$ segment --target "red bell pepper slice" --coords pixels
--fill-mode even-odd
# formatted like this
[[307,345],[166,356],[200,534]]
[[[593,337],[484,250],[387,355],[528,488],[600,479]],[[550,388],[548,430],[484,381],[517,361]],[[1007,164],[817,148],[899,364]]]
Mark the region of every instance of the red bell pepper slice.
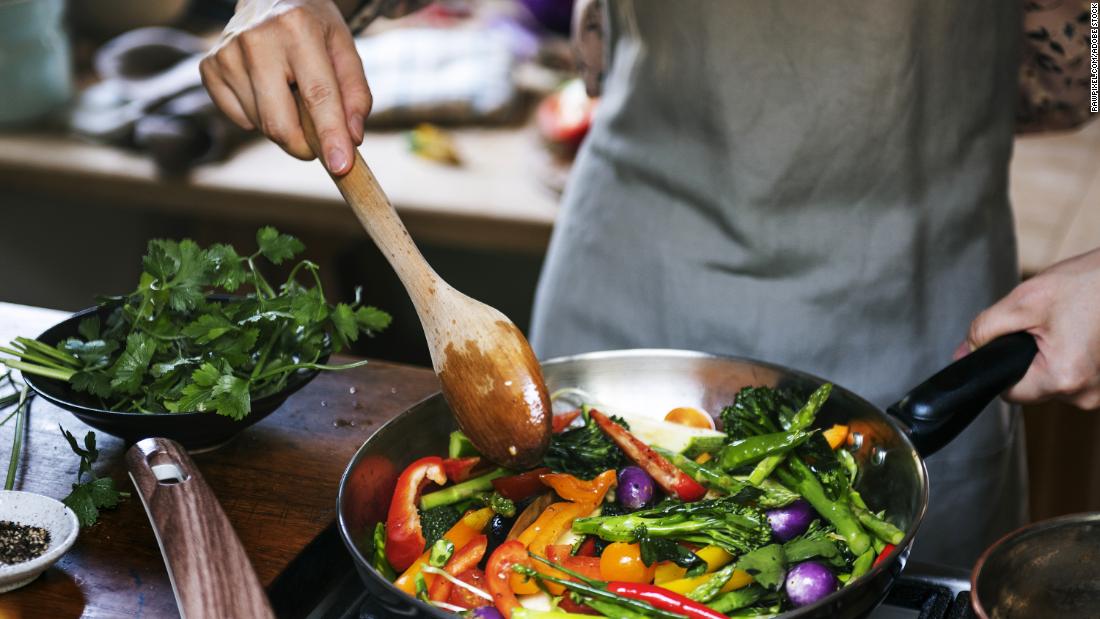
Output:
[[596,537],[589,535],[583,541],[574,556],[587,557],[597,557],[596,548]]
[[473,476],[472,473],[481,463],[481,458],[476,456],[471,457],[457,458],[451,458],[443,459],[442,464],[447,476],[448,480],[453,483],[459,483],[468,480]]
[[425,549],[426,541],[423,535],[417,506],[422,489],[431,481],[442,486],[447,480],[441,457],[429,456],[418,460],[409,465],[398,478],[389,509],[386,524],[386,536],[385,555],[391,566],[398,572],[402,572],[412,565]]
[[512,476],[498,478],[491,481],[494,489],[506,498],[515,501],[520,501],[541,492],[544,487],[539,475],[550,473],[550,468],[542,467],[527,472]]
[[589,416],[596,421],[600,428],[632,461],[648,473],[664,491],[686,502],[701,500],[708,490],[624,428],[599,411],[592,409]]
[[[455,552],[442,569],[453,576],[476,567],[484,555],[487,548],[487,536],[479,535]],[[454,583],[443,577],[439,577],[434,580],[429,590],[429,599],[437,601],[446,600],[450,595]]]
[[580,414],[580,410],[575,410],[564,413],[555,415],[552,418],[552,431],[555,435],[566,430]]
[[701,603],[657,585],[622,582],[609,582],[606,587],[607,591],[617,594],[623,597],[647,602],[659,609],[681,614],[691,619],[729,619],[726,615],[718,612]]
[[873,563],[872,567],[876,567],[885,560],[888,555],[897,547],[893,544],[887,543],[883,548],[883,549]]
[[517,540],[509,540],[502,544],[490,555],[486,568],[486,575],[488,582],[488,588],[497,609],[507,619],[511,619],[512,611],[520,605],[517,598],[510,585],[510,579],[513,573],[513,565],[525,565],[530,566],[531,561],[523,544]]

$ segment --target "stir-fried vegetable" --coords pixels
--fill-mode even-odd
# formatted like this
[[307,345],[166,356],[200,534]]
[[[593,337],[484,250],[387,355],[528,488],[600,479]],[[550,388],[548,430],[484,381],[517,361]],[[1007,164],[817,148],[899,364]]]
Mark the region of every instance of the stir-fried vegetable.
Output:
[[[492,470],[474,474],[482,461],[459,433],[452,433],[447,460],[431,457],[414,462],[399,478],[388,524],[375,530],[372,560],[381,573],[405,565],[395,585],[445,610],[467,609],[465,616],[516,619],[572,619],[594,614],[627,619],[685,619],[769,616],[817,601],[872,570],[905,536],[884,514],[869,507],[855,488],[859,468],[846,446],[849,428],[835,425],[824,432],[815,428],[816,417],[831,394],[827,384],[804,399],[789,391],[760,387],[744,388],[722,413],[724,435],[710,428],[702,411],[681,407],[666,416],[675,422],[699,425],[699,437],[659,440],[660,421],[636,421],[637,434],[621,420],[588,407],[560,415],[545,466],[527,471]],[[550,596],[550,611],[524,608],[531,596]],[[429,480],[438,483],[444,471],[449,485],[419,497],[418,492]]]

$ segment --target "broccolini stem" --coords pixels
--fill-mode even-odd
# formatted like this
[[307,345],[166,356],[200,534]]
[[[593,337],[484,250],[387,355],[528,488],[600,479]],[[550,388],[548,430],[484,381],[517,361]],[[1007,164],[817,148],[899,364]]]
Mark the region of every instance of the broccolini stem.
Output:
[[857,518],[853,513],[847,500],[834,501],[828,498],[822,485],[809,468],[799,457],[789,458],[787,466],[775,470],[780,481],[803,496],[819,514],[836,527],[837,531],[846,541],[853,554],[861,555],[871,547],[871,538],[864,530]]
[[877,553],[873,548],[857,557],[853,563],[852,571],[848,581],[849,584],[869,571],[872,566]]
[[[831,393],[832,384],[826,383],[811,394],[804,406],[792,417],[790,430],[805,430],[811,426],[818,412]],[[780,454],[769,456],[760,462],[749,476],[749,482],[756,487],[762,484],[783,461],[786,456],[786,452]]]
[[896,545],[900,543],[904,539],[905,533],[890,523],[880,518],[868,510],[854,505],[852,509],[861,524],[877,537],[888,543]]
[[750,586],[723,594],[708,603],[709,607],[719,613],[727,614],[733,611],[749,606],[766,595],[767,591],[761,587],[754,585]]
[[812,433],[799,430],[752,436],[734,441],[721,449],[715,458],[722,469],[729,471],[762,459],[766,457],[775,457],[780,454],[784,454],[803,442],[810,437]]
[[701,465],[688,458],[681,453],[675,453],[659,447],[654,447],[655,451],[665,457],[675,466],[690,476],[696,481],[712,489],[724,492],[731,495],[737,494],[748,485],[739,481],[728,475],[723,474]]
[[420,502],[420,509],[427,510],[441,506],[453,504],[472,497],[477,494],[493,490],[492,480],[511,474],[507,469],[498,468],[486,474],[435,492],[423,495]]

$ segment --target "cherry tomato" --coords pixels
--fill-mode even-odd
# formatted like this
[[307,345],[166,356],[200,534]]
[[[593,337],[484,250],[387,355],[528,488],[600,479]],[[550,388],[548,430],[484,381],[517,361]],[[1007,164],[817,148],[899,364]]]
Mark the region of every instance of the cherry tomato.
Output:
[[[447,602],[459,606],[466,608],[473,608],[484,605],[488,602],[485,599],[477,595],[462,587],[454,586],[451,590]],[[457,579],[483,590],[487,589],[484,572],[477,568],[472,568],[456,575]]]
[[652,582],[655,572],[656,564],[646,567],[641,558],[639,545],[635,543],[616,542],[608,545],[600,558],[600,570],[602,579],[608,581],[617,581],[635,583],[647,583]]
[[697,409],[690,407],[679,407],[671,410],[665,417],[665,421],[695,428],[714,430],[715,425],[712,417],[706,413]]

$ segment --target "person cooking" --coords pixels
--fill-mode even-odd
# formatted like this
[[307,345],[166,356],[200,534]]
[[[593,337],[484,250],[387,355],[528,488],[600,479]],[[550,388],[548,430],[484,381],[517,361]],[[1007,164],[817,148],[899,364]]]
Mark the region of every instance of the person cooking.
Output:
[[[1027,330],[1038,340],[1039,353],[1023,380],[1004,395],[1010,402],[1025,403],[1057,398],[1087,409],[1100,408],[1100,249],[1065,261],[1020,284],[1006,177],[1013,139],[1021,7],[993,0],[962,3],[903,0],[887,3],[838,0],[823,7],[794,1],[681,3],[621,0],[604,6],[607,61],[599,110],[573,170],[539,283],[530,340],[541,358],[601,349],[670,347],[760,358],[828,377],[884,406],[957,355],[1009,332]],[[296,83],[320,135],[323,162],[335,175],[348,171],[372,98],[345,19],[361,6],[342,0],[243,0],[222,41],[201,64],[203,79],[217,105],[240,126],[259,129],[295,157],[310,159],[290,87]],[[931,483],[930,511],[913,552],[918,559],[969,566],[995,538],[1026,521],[1026,475],[1021,417],[999,402],[983,413],[958,439],[928,461]],[[410,8],[405,2],[376,0],[366,12],[396,15]]]

